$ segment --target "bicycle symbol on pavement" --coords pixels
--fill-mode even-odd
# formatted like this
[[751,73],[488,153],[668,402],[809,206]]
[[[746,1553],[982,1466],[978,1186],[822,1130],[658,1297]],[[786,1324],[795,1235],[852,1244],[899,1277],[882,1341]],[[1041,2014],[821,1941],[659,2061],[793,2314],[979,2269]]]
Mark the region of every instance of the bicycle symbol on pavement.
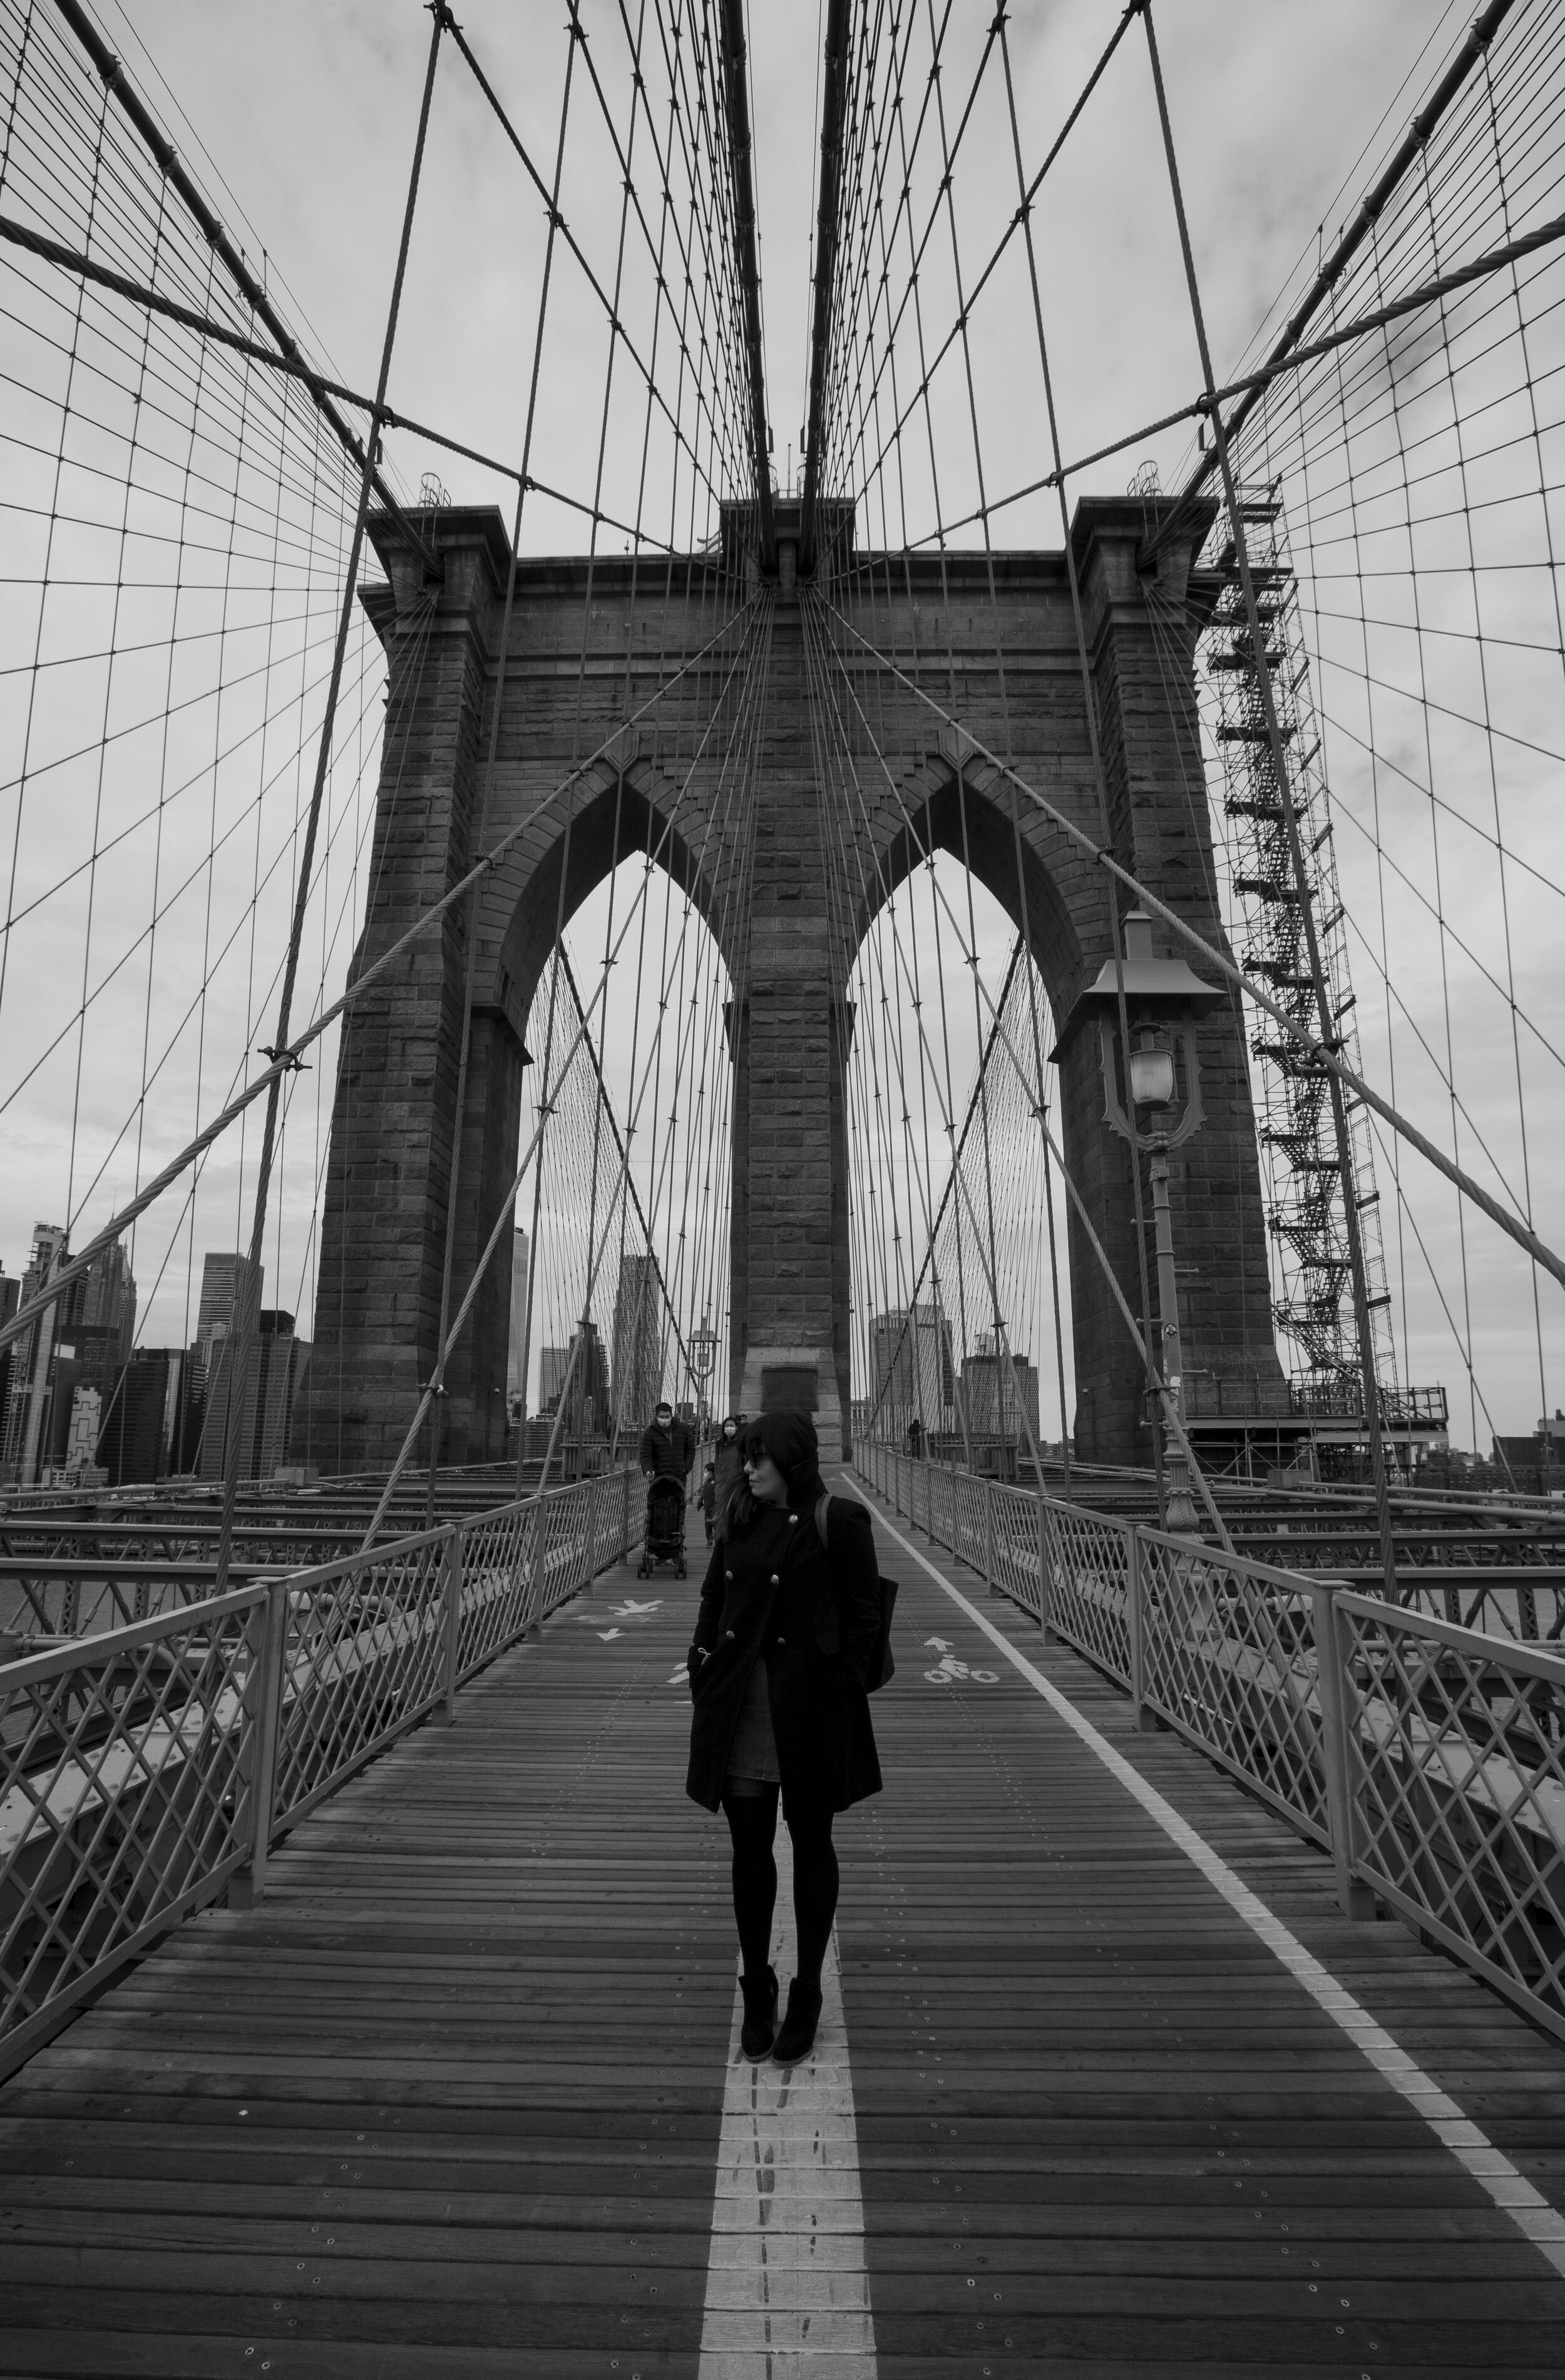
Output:
[[924,1675],[928,1682],[940,1685],[963,1682],[989,1684],[998,1682],[998,1673],[990,1670],[970,1666],[957,1658],[943,1639],[932,1638],[926,1640],[926,1646],[940,1651],[941,1658],[939,1667],[925,1670]]

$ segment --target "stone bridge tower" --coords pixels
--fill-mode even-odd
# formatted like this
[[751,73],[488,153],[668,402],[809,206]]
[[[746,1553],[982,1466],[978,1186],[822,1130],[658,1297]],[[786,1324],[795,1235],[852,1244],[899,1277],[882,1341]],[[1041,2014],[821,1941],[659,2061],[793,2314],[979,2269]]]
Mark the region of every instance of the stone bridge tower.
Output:
[[[465,1112],[454,1111],[467,949],[461,905],[349,1014],[335,1090],[309,1394],[296,1427],[297,1450],[330,1471],[381,1468],[393,1458],[434,1359],[451,1156],[462,1134],[455,1282],[460,1296],[514,1178],[523,1106],[526,1022],[557,927],[622,858],[653,848],[712,928],[735,988],[730,1397],[752,1413],[769,1400],[812,1403],[829,1452],[847,1435],[850,1294],[844,1066],[850,1027],[834,978],[821,832],[849,833],[860,862],[859,933],[926,847],[961,856],[1030,936],[1061,1031],[1057,1111],[1066,1159],[1134,1311],[1140,1303],[1127,1151],[1104,1128],[1095,1034],[1074,1029],[1074,1006],[1113,945],[1107,879],[933,715],[880,673],[876,731],[892,774],[866,768],[853,821],[824,818],[806,701],[811,597],[795,582],[786,506],[779,506],[779,582],[747,586],[720,555],[522,561],[517,576],[496,763],[479,845],[479,807],[510,554],[498,512],[460,508],[424,517],[443,555],[442,585],[424,587],[397,540],[377,540],[388,581],[364,597],[390,659],[390,687],[368,912],[355,967],[376,958],[504,832],[531,821],[482,886]],[[1098,840],[1099,826],[1064,556],[1042,552],[854,557],[822,592],[867,639]],[[1139,500],[1084,500],[1073,523],[1118,856],[1171,908],[1222,943],[1192,678],[1194,638],[1211,596],[1194,567],[1204,521],[1161,544],[1143,575],[1149,507]],[[1272,1338],[1263,1214],[1241,1019],[1225,1004],[1199,1030],[1207,1123],[1172,1161],[1186,1373],[1207,1407],[1277,1416],[1288,1402]],[[1074,1214],[1069,1241],[1080,1457],[1112,1463],[1150,1459],[1138,1355]],[[504,1449],[509,1267],[495,1263],[448,1372],[450,1460],[494,1460]],[[753,727],[755,765],[746,805],[735,800],[734,753]],[[628,724],[682,661],[693,663],[674,692]]]

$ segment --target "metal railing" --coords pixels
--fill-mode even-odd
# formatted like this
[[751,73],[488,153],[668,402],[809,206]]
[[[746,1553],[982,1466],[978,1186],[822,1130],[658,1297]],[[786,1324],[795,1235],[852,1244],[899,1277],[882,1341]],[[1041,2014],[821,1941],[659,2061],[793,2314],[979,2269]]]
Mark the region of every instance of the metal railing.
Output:
[[15,2069],[115,1972],[178,1920],[227,1890],[234,1905],[251,1906],[264,1889],[267,1857],[276,1839],[402,1732],[439,1709],[453,1721],[460,1685],[641,1540],[645,1513],[640,1475],[627,1471],[596,1476],[290,1575],[259,1581],[0,1667],[0,2076]]
[[1565,2039],[1565,1660],[1535,1643],[1484,1633],[1315,1575],[1297,1573],[868,1444],[856,1448],[855,1467],[898,1511],[1126,1690],[1138,1729],[1163,1723],[1201,1750],[1331,1856],[1343,1911],[1364,1918],[1379,1900]]

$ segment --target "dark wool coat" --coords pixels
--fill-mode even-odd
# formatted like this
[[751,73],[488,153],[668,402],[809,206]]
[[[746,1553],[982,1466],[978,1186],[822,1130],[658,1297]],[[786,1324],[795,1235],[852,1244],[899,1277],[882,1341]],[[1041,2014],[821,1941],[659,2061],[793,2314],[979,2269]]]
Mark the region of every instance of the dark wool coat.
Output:
[[857,1501],[831,1499],[828,1523],[829,1551],[822,1548],[811,1510],[763,1508],[750,1528],[718,1536],[703,1584],[694,1644],[708,1655],[696,1672],[687,1793],[709,1810],[719,1808],[730,1750],[755,1660],[763,1652],[784,1804],[791,1808],[841,1811],[882,1786],[864,1681],[879,1638],[880,1597],[870,1516]]
[[719,1439],[715,1453],[716,1494],[716,1509],[719,1514],[725,1513],[731,1498],[744,1481],[744,1454],[740,1440]]

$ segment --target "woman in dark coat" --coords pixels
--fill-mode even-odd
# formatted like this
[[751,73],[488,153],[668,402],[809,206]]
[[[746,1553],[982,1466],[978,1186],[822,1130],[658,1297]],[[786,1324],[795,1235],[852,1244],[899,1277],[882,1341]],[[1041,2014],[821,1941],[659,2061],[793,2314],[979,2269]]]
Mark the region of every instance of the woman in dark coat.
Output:
[[721,1518],[732,1498],[744,1485],[744,1450],[741,1441],[742,1416],[729,1415],[722,1420],[714,1457],[717,1513]]
[[[881,1780],[867,1699],[867,1672],[880,1637],[880,1594],[869,1513],[855,1500],[825,1498],[813,1423],[806,1413],[765,1414],[744,1433],[746,1485],[726,1506],[703,1585],[689,1665],[694,1703],[687,1791],[703,1807],[723,1810],[732,1836],[734,1900],[743,1960],[744,2054],[792,2064],[813,2044],[821,2004],[820,1973],[836,1909],[839,1870],[831,1835],[833,1814],[880,1789]],[[780,2032],[777,2028],[778,1980],[768,1961],[777,1880],[772,1850],[780,1796],[793,1843],[798,1964]]]

